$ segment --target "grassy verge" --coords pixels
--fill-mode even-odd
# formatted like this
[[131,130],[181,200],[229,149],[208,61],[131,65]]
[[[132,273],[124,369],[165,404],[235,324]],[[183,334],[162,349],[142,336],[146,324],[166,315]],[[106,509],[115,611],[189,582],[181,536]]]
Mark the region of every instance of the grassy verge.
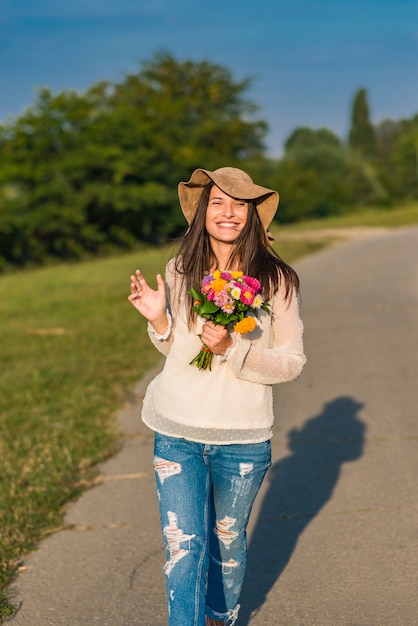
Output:
[[322,229],[360,227],[380,227],[389,228],[412,225],[418,223],[418,202],[412,201],[399,206],[385,208],[377,207],[363,207],[358,209],[350,214],[309,221],[302,221],[290,226],[282,226],[281,231],[285,233],[290,232],[290,233]]
[[[126,390],[156,362],[158,355],[148,344],[143,320],[128,303],[129,276],[138,265],[151,277],[163,269],[168,254],[167,250],[149,250],[121,257],[73,265],[53,267],[5,276],[0,279],[0,369],[0,590],[9,582],[21,555],[34,548],[39,539],[62,524],[62,508],[67,501],[77,495],[92,475],[92,469],[96,463],[114,452],[117,441],[114,418],[116,409],[122,405]],[[0,617],[5,617],[11,610],[3,593],[0,602]]]
[[[130,275],[137,266],[150,278],[163,270],[166,261],[173,251],[167,248],[138,251],[119,257],[10,274],[0,278],[0,593],[0,621],[12,613],[14,607],[8,602],[6,586],[10,581],[22,556],[34,548],[41,538],[59,528],[62,523],[64,505],[88,485],[97,463],[115,452],[118,444],[115,416],[131,386],[157,362],[160,357],[147,339],[144,321],[127,302]],[[326,239],[302,239],[281,241],[278,250],[286,261],[291,262],[326,245]],[[411,215],[408,211],[398,216],[397,225]],[[336,225],[322,219],[320,228]],[[415,214],[418,223],[418,205]]]

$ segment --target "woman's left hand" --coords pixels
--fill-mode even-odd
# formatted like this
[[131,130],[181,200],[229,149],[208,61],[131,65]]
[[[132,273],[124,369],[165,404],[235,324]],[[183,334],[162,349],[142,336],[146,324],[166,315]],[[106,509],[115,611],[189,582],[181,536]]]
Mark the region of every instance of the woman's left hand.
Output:
[[232,344],[232,339],[226,327],[220,325],[216,325],[209,321],[204,323],[202,330],[201,337],[202,342],[216,355],[224,355],[226,351]]

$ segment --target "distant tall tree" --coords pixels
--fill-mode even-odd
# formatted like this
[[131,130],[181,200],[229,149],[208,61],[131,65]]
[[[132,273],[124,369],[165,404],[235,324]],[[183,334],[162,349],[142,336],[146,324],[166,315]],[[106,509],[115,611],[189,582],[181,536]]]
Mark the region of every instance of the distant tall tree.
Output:
[[354,149],[360,152],[366,157],[370,157],[374,155],[375,145],[374,129],[370,121],[369,112],[369,107],[367,99],[367,94],[365,89],[361,89],[356,92],[353,101],[351,119],[351,127],[349,133],[349,145]]

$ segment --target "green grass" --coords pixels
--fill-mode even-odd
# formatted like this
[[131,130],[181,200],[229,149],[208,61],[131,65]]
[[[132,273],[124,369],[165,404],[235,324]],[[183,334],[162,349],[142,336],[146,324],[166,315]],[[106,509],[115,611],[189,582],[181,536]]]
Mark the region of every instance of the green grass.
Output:
[[[168,254],[167,250],[149,250],[116,258],[48,268],[5,276],[0,279],[0,527],[0,590],[9,580],[22,554],[34,548],[39,539],[62,524],[63,504],[77,495],[92,475],[94,465],[115,451],[118,438],[115,426],[115,412],[123,404],[126,392],[158,360],[158,354],[151,346],[145,332],[145,322],[127,300],[130,273],[138,266],[150,277],[163,270]],[[11,609],[0,598],[0,616],[5,617]]]
[[[130,274],[139,266],[152,283],[157,272],[161,272],[173,249],[164,248],[139,251],[118,257],[13,273],[0,277],[0,604],[0,622],[14,610],[7,597],[7,587],[22,556],[34,548],[43,536],[60,528],[65,504],[80,493],[94,476],[96,464],[114,453],[119,441],[115,418],[133,384],[158,362],[160,357],[147,338],[144,321],[127,301]],[[307,233],[306,239],[280,241],[277,248],[283,258],[289,262],[323,247],[328,239],[310,241]],[[418,222],[418,206],[383,213],[392,219],[398,214],[396,225]],[[320,220],[318,227],[337,227],[336,220]],[[374,212],[364,211],[361,218],[370,226]],[[337,221],[340,226],[350,225],[348,216]],[[299,224],[289,230],[300,229]],[[409,221],[413,213],[415,222]]]
[[385,208],[379,207],[362,207],[351,213],[344,215],[308,221],[302,221],[289,226],[283,226],[281,231],[290,232],[328,228],[371,227],[382,227],[389,228],[412,225],[418,223],[418,202],[412,201],[398,206]]

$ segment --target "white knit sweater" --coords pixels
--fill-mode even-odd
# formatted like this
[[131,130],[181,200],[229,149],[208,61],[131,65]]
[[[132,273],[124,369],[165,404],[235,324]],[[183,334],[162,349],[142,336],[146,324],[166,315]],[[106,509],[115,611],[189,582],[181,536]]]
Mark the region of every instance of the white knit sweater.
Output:
[[271,315],[261,310],[255,331],[244,335],[233,333],[233,345],[228,351],[226,357],[213,357],[212,370],[201,370],[189,364],[199,351],[202,345],[199,336],[204,320],[198,319],[197,326],[192,332],[188,329],[186,309],[183,302],[177,311],[170,299],[176,278],[173,258],[166,267],[166,284],[170,318],[172,322],[165,336],[157,335],[150,324],[148,328],[151,340],[159,351],[166,356],[164,368],[148,386],[143,404],[142,420],[153,430],[169,436],[210,444],[257,443],[268,440],[272,436],[273,410],[272,385],[293,380],[299,376],[306,361],[303,351],[303,326],[299,314],[298,299],[295,292],[290,301],[284,301],[282,289],[277,292],[271,302]]

